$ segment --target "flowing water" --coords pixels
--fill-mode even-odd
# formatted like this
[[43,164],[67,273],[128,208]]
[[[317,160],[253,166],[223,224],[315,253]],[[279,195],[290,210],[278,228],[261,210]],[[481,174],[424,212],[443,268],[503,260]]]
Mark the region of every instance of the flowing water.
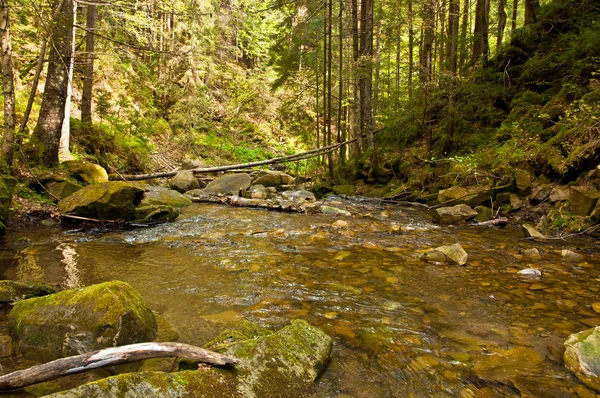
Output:
[[[187,208],[176,222],[145,229],[114,232],[70,230],[52,227],[9,233],[0,250],[1,278],[25,281],[37,280],[67,288],[118,279],[128,282],[141,293],[152,309],[170,322],[179,335],[179,341],[201,345],[243,317],[275,330],[295,318],[304,319],[334,337],[335,344],[331,363],[310,394],[315,397],[492,397],[499,396],[559,397],[594,396],[567,371],[562,363],[562,344],[568,335],[600,324],[599,273],[599,248],[594,240],[536,242],[524,240],[518,227],[496,228],[435,225],[423,210],[354,201],[332,204],[350,210],[354,216],[338,223],[336,216],[290,214],[212,205],[195,205]],[[470,255],[465,266],[419,262],[419,254],[426,249],[459,242]],[[567,248],[583,254],[585,261],[577,263],[562,261],[560,251]],[[540,279],[525,279],[516,272],[527,267],[537,267],[544,273]],[[542,258],[529,258],[522,252],[538,247]]]

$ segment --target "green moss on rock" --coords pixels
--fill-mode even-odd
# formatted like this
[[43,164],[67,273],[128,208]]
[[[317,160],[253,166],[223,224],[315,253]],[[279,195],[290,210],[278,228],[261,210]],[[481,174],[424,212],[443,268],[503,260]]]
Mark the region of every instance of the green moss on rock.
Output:
[[8,317],[11,334],[16,338],[18,348],[26,358],[38,360],[49,360],[108,347],[150,341],[156,337],[157,328],[154,316],[140,295],[126,282],[112,281],[76,290],[69,290],[39,298],[23,300],[15,305]]
[[23,283],[7,280],[0,280],[0,303],[9,303],[24,299],[51,294],[57,292],[53,287],[39,283]]

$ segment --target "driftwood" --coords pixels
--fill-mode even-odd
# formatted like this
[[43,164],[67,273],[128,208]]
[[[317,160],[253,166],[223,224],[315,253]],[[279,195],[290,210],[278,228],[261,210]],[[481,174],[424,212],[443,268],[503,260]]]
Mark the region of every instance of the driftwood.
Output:
[[[192,172],[198,174],[233,170],[238,169],[245,169],[263,165],[275,164],[282,163],[299,161],[319,156],[333,152],[342,146],[358,141],[360,137],[339,143],[288,156],[284,156],[266,160],[232,165],[204,168],[199,168],[191,169]],[[164,172],[136,175],[118,175],[116,178],[129,181],[150,179],[157,178],[167,178],[175,176],[179,171],[170,171],[168,172]],[[379,133],[382,129],[380,129],[373,132],[373,134]]]
[[498,218],[486,221],[480,222],[473,224],[476,226],[495,226],[502,227],[506,226],[508,222],[508,218],[504,217],[499,217],[501,218]]
[[188,197],[195,203],[211,203],[222,204],[235,207],[240,207],[264,209],[284,212],[297,213],[305,213],[307,210],[304,204],[300,205],[292,201],[277,201],[254,199],[249,199],[236,196],[227,196],[223,197],[214,195],[207,195],[209,196],[197,197]]
[[10,390],[56,379],[60,377],[76,374],[95,369],[153,358],[164,357],[179,357],[219,366],[224,366],[239,363],[236,358],[226,356],[194,346],[180,343],[141,343],[109,348],[80,355],[60,359],[26,369],[0,376],[0,390]]

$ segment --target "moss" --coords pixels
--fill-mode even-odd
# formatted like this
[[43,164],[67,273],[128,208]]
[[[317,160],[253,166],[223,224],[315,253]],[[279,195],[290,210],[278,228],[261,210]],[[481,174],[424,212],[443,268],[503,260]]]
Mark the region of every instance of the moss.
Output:
[[123,219],[130,220],[135,218],[135,208],[140,202],[143,195],[143,190],[135,185],[124,182],[107,182],[87,186],[71,195],[67,198],[61,201],[58,206],[60,211],[65,214],[74,214],[79,216],[110,220]]

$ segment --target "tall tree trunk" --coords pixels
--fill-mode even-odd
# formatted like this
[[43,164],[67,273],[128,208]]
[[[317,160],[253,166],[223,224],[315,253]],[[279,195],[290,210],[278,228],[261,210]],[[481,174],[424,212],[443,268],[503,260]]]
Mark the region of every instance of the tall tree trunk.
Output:
[[435,19],[435,0],[425,0],[423,4],[422,41],[422,47],[420,57],[420,81],[428,86],[432,76],[432,61],[434,37]]
[[[332,20],[333,12],[333,0],[328,0],[328,24],[327,28],[328,42],[328,62],[327,73],[328,77],[327,94],[328,98],[327,105],[327,145],[332,145],[332,66],[333,60],[332,45],[333,39],[332,32],[333,18]],[[333,178],[334,174],[333,165],[333,151],[328,154],[328,168],[330,177]]]
[[[343,46],[343,22],[344,0],[339,0],[338,30],[339,63],[338,74],[338,107],[337,130],[337,143],[345,141],[345,129],[342,125],[343,105],[343,95],[344,91],[343,76],[344,47]],[[342,146],[339,153],[339,160],[341,165],[345,165],[345,155],[346,147]]]
[[412,4],[412,0],[408,0],[408,28],[409,34],[408,49],[408,73],[407,85],[409,102],[412,98],[412,83],[413,75],[414,53],[413,54],[414,46],[414,24],[413,17],[414,19]]
[[452,148],[454,141],[455,111],[455,90],[456,84],[458,41],[459,19],[460,7],[459,0],[450,0],[448,22],[448,34],[449,38],[447,55],[448,61],[448,71],[451,79],[450,83],[448,103],[448,107],[446,130],[447,139],[445,147],[445,152],[449,152]]
[[[359,138],[362,133],[361,127],[360,104],[360,90],[359,59],[360,55],[359,50],[359,33],[358,0],[351,0],[352,24],[352,44],[353,66],[352,71],[353,85],[353,101],[352,108],[353,120],[352,129],[353,133],[352,138]],[[362,151],[361,140],[359,139],[352,146],[353,150],[352,151],[353,156],[357,156]]]
[[489,0],[476,0],[476,6],[475,23],[473,44],[472,59],[472,63],[475,64],[482,58],[485,63],[489,56],[488,26],[489,16]]
[[378,113],[379,109],[379,95],[380,75],[381,45],[381,20],[378,20],[377,24],[377,28],[375,36],[375,56],[374,61],[375,69],[373,87],[373,108],[372,112],[375,117]]
[[438,69],[439,73],[447,69],[446,62],[446,37],[446,5],[447,7],[446,0],[442,0],[441,8],[439,8],[437,21],[441,29],[438,42]]
[[0,16],[1,46],[1,67],[3,83],[4,105],[4,126],[2,146],[2,157],[10,170],[12,167],[14,154],[15,128],[15,97],[11,42],[8,0],[0,0]]
[[511,17],[511,38],[515,36],[514,35],[517,25],[518,7],[518,0],[513,0],[512,14]]
[[469,18],[469,12],[470,0],[464,0],[463,6],[460,39],[460,55],[458,67],[458,70],[463,70],[467,59],[469,58],[467,53],[469,46],[467,46],[468,41],[467,37],[467,33]]
[[320,118],[319,120],[320,106],[319,102],[320,98],[319,87],[320,87],[319,76],[320,72],[319,65],[319,46],[317,41],[315,48],[315,68],[316,90],[316,101],[315,108],[316,130],[316,147],[319,148],[320,146]]
[[503,41],[504,35],[504,31],[506,26],[507,18],[506,10],[506,6],[507,0],[498,0],[498,10],[497,8],[498,27],[496,41],[496,53],[498,52],[501,45]]
[[42,101],[38,122],[34,130],[33,139],[43,164],[48,167],[54,167],[58,162],[58,152],[61,129],[65,114],[65,107],[68,85],[68,74],[70,59],[72,55],[73,0],[65,0],[59,12],[53,21],[51,35],[52,46],[50,52],[49,62],[44,94]]
[[85,125],[92,125],[92,112],[93,90],[94,65],[95,51],[95,41],[96,11],[96,5],[92,4],[88,4],[86,18],[86,43],[85,70],[83,78],[83,84],[81,106],[81,122]]
[[[327,73],[328,69],[328,37],[327,22],[328,10],[327,3],[325,3],[324,11],[323,42],[323,85],[322,89],[323,93],[323,136],[322,138],[324,147],[325,146],[329,145],[327,140],[328,138],[328,115],[327,111],[328,107],[328,77]],[[325,157],[323,157],[321,161],[325,162]]]
[[72,28],[72,55],[69,61],[68,80],[67,94],[65,104],[65,113],[63,123],[61,129],[61,133],[59,145],[59,160],[64,160],[71,159],[72,157],[69,146],[70,142],[70,127],[71,103],[73,88],[73,76],[74,72],[76,27],[75,27],[77,19],[77,6],[78,8],[77,0],[73,0],[73,20],[74,22]]
[[537,13],[540,6],[539,0],[525,0],[525,11],[524,24],[526,25],[534,23],[538,22],[537,21]]

